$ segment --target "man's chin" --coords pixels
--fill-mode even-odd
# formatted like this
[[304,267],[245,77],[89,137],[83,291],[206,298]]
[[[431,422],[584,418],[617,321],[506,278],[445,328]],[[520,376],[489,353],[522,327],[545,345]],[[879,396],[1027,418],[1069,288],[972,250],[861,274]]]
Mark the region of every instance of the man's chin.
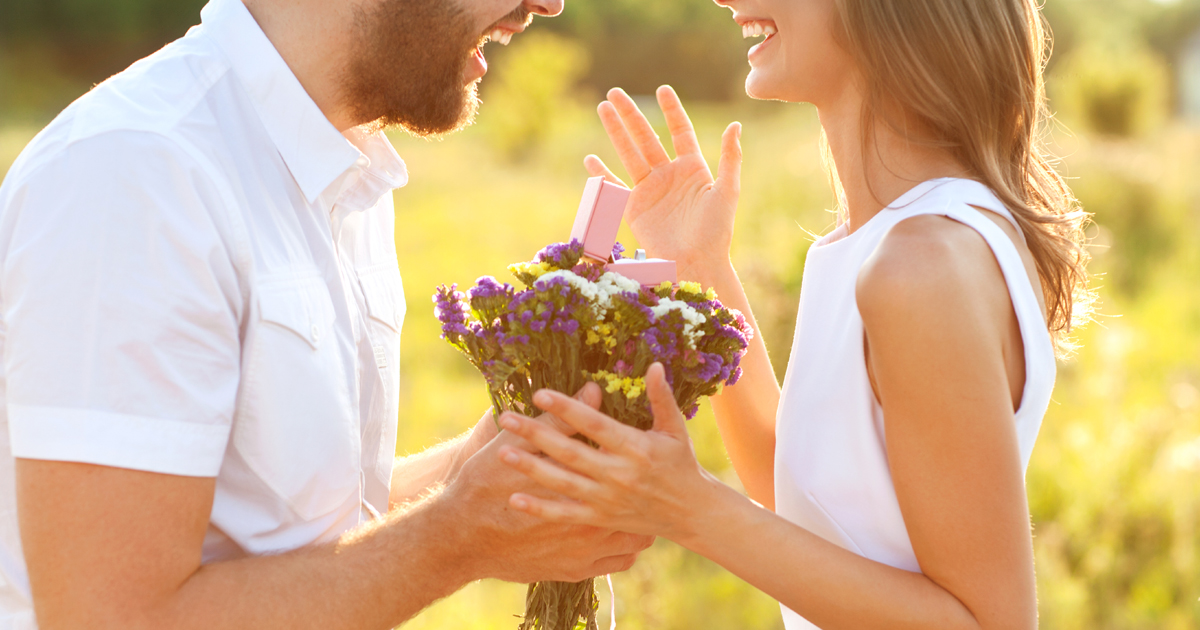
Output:
[[480,103],[477,90],[479,78],[463,87],[462,99],[456,115],[422,118],[415,118],[410,115],[391,115],[380,118],[370,125],[376,129],[387,130],[398,129],[416,137],[437,139],[461,130],[474,124]]

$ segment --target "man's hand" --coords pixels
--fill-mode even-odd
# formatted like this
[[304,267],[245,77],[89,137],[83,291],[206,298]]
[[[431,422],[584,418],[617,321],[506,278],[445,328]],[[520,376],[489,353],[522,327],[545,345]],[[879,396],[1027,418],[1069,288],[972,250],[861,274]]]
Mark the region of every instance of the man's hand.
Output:
[[[457,478],[438,499],[461,516],[460,542],[470,550],[467,556],[478,564],[472,573],[513,582],[556,581],[576,582],[594,576],[623,571],[632,566],[638,554],[653,543],[654,538],[586,526],[551,524],[513,509],[509,505],[509,497],[515,492],[560,499],[537,486],[524,475],[501,463],[497,453],[506,446],[534,453],[536,449],[521,437],[506,431],[491,441],[468,461]],[[590,384],[575,396],[593,408],[599,408],[600,392],[596,385]],[[568,435],[576,433],[568,425],[547,413],[537,419]]]

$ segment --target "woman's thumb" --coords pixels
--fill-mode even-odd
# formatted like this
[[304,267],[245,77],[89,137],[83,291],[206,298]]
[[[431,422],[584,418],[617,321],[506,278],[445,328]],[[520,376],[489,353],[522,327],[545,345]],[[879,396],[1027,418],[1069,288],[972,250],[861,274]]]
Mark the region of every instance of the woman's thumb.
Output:
[[677,404],[670,386],[666,380],[665,369],[661,363],[654,363],[648,370],[645,378],[647,391],[654,419],[653,430],[679,437],[687,437],[686,421]]
[[729,124],[722,137],[722,145],[717,178],[715,185],[725,194],[728,194],[735,203],[740,191],[740,179],[743,155],[740,143],[742,128],[740,121]]

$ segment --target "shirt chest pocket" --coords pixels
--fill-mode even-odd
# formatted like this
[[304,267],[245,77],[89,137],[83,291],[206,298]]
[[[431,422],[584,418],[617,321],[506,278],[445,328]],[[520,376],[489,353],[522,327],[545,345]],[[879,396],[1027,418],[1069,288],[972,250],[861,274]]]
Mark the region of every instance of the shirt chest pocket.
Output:
[[368,324],[368,331],[374,351],[376,363],[387,381],[392,380],[398,375],[399,349],[400,334],[406,312],[406,305],[401,277],[397,266],[393,263],[369,267],[358,270],[357,274],[366,305]]
[[335,309],[327,286],[319,276],[264,282],[257,289],[258,314],[248,331],[239,417],[234,425],[235,447],[251,470],[301,517],[310,521],[338,510],[359,493],[359,440],[350,393],[352,369],[335,333]]

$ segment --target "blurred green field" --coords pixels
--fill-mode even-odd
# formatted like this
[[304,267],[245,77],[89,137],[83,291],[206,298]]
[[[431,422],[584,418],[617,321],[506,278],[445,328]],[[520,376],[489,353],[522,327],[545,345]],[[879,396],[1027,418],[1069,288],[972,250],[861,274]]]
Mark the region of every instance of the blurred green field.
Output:
[[[1051,630],[1179,630],[1200,628],[1200,177],[1200,127],[1172,116],[1177,91],[1166,56],[1180,39],[1178,18],[1161,18],[1170,7],[1200,7],[1190,0],[1156,3],[1128,0],[1051,0],[1047,10],[1059,32],[1063,55],[1051,69],[1051,96],[1063,123],[1052,130],[1055,147],[1085,209],[1095,213],[1092,268],[1101,298],[1097,320],[1078,333],[1079,354],[1060,365],[1058,384],[1027,477],[1035,535],[1042,627]],[[429,297],[440,283],[469,284],[482,274],[505,278],[507,263],[528,259],[544,244],[566,238],[585,176],[581,157],[593,151],[618,166],[592,110],[610,67],[589,42],[614,39],[582,16],[636,14],[635,0],[580,1],[557,35],[536,28],[496,55],[478,125],[444,141],[425,141],[398,134],[393,138],[412,175],[410,185],[396,192],[396,239],[409,307],[403,343],[399,453],[411,453],[466,430],[488,406],[484,385],[466,361],[440,340]],[[743,121],[746,160],[734,255],[781,377],[791,341],[806,247],[834,224],[833,201],[820,158],[816,117],[811,107],[755,102],[738,97],[688,103],[706,152],[715,158],[719,133],[731,119]],[[623,630],[781,629],[777,604],[713,564],[661,540],[631,572],[615,576],[617,621]],[[512,629],[523,606],[524,586],[482,581],[437,604],[402,628]],[[0,174],[48,118],[0,106]],[[707,408],[689,425],[704,465],[731,483],[736,483]],[[727,76],[704,88],[700,77],[663,70],[663,75],[690,81],[696,95],[724,95]],[[648,24],[693,24],[692,14],[646,9]],[[648,91],[654,84],[631,77],[634,91]],[[607,627],[608,596],[603,594],[601,619]],[[1122,15],[1131,5],[1161,7]],[[6,61],[0,48],[0,80]]]

